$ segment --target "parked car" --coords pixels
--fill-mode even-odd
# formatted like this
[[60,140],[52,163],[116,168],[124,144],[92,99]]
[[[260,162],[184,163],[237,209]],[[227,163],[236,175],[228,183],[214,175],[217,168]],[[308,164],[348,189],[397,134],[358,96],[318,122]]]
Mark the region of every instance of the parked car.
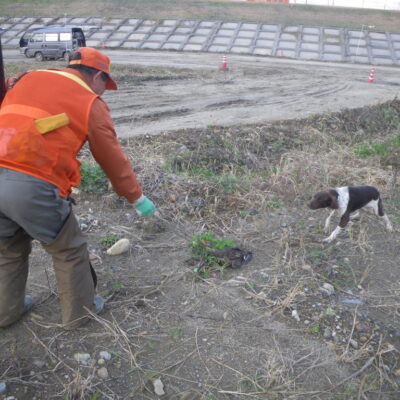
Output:
[[20,39],[20,52],[29,58],[34,57],[36,60],[41,61],[45,59],[57,59],[62,58],[68,61],[72,52],[77,48],[86,46],[86,42],[84,32],[80,27],[72,26],[49,26],[45,27],[33,28],[26,31]]

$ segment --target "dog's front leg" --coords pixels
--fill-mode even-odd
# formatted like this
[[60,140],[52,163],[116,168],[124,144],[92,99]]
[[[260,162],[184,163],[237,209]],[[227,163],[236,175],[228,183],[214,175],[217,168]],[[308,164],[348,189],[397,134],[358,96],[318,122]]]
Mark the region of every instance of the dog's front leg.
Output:
[[328,238],[324,239],[323,242],[331,243],[338,235],[341,231],[341,230],[345,228],[348,223],[350,219],[350,214],[347,212],[345,212],[341,217],[339,224]]
[[324,232],[327,233],[328,233],[329,229],[330,222],[333,215],[335,214],[336,210],[332,210],[334,211],[331,211],[325,222],[324,228]]
[[324,239],[323,238],[323,242],[329,243],[335,240],[335,239],[342,229],[340,226],[337,226],[331,234],[330,236]]

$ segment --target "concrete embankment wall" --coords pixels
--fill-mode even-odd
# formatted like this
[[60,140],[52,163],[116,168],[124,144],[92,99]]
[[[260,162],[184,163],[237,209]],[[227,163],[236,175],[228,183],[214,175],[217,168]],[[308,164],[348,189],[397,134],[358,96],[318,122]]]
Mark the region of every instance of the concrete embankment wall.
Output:
[[75,25],[83,27],[87,38],[87,46],[129,49],[145,49],[249,54],[263,56],[285,57],[294,59],[388,65],[400,65],[400,33],[388,32],[380,32],[368,29],[351,29],[311,26],[237,22],[181,20],[154,20],[127,18],[72,17],[68,18],[60,16],[55,18],[43,17],[1,17],[0,27],[4,29],[2,35],[2,43],[4,47],[18,47],[19,39],[27,29],[48,25]]

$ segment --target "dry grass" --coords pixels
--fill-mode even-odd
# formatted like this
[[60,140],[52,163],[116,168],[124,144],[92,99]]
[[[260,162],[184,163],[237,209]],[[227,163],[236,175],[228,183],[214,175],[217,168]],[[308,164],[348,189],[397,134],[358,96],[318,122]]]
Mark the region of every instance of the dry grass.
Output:
[[192,19],[258,22],[289,25],[300,25],[329,26],[361,29],[362,25],[375,26],[375,30],[398,32],[400,28],[398,20],[398,12],[362,9],[340,8],[333,8],[303,5],[293,6],[281,4],[265,4],[228,1],[186,0],[176,0],[166,2],[162,0],[126,0],[93,0],[84,2],[75,0],[52,2],[45,0],[36,0],[13,2],[9,0],[3,0],[0,5],[1,15],[10,16],[64,16],[102,16],[105,20],[111,17],[121,17],[157,19]]
[[[383,109],[391,109],[398,113],[399,103],[395,100],[382,105],[370,107],[366,110],[354,110],[327,116],[323,119],[313,117],[306,120],[291,122],[282,130],[281,122],[271,126],[255,126],[243,127],[241,135],[234,134],[231,128],[210,127],[207,131],[191,134],[186,131],[154,138],[135,138],[133,147],[126,142],[128,154],[137,164],[145,165],[146,175],[143,179],[145,189],[160,204],[172,205],[165,197],[165,185],[168,180],[168,194],[179,200],[173,206],[188,215],[199,216],[204,220],[216,221],[218,225],[222,215],[227,216],[234,212],[256,209],[260,211],[292,206],[308,200],[314,192],[322,188],[345,185],[369,184],[377,186],[386,194],[391,188],[391,172],[380,165],[381,156],[358,157],[355,148],[365,143],[390,141],[397,133],[397,113],[386,118]],[[375,124],[380,126],[380,137],[370,130],[363,120],[364,116],[375,119]],[[335,119],[352,122],[345,127],[330,122]],[[195,202],[196,196],[204,200]]]

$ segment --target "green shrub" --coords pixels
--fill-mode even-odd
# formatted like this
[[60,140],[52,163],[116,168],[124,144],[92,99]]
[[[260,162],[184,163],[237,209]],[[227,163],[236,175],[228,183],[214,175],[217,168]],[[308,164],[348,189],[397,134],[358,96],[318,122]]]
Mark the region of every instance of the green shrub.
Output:
[[215,237],[212,231],[207,233],[194,235],[190,243],[191,253],[194,259],[198,261],[198,265],[193,271],[203,278],[211,277],[214,272],[222,270],[228,266],[223,260],[210,252],[210,249],[217,250],[221,250],[227,247],[235,247],[235,244],[231,240]]
[[394,136],[390,139],[389,144],[389,146],[394,148],[399,147],[400,147],[400,134],[398,134]]
[[100,239],[100,242],[102,246],[107,248],[112,246],[114,244],[119,240],[119,238],[117,234],[112,233],[105,236]]
[[389,149],[400,147],[400,134],[397,134],[392,137],[383,143],[377,144],[363,143],[358,145],[354,147],[354,151],[357,156],[361,158],[373,157],[378,156],[382,157],[388,154]]
[[82,162],[80,169],[81,177],[81,182],[79,187],[82,191],[90,193],[95,193],[99,194],[107,191],[108,184],[108,180],[103,171],[99,165],[86,162]]
[[387,150],[389,146],[388,144],[360,144],[354,148],[354,151],[357,156],[361,158],[365,158],[369,157],[380,156],[387,154]]

